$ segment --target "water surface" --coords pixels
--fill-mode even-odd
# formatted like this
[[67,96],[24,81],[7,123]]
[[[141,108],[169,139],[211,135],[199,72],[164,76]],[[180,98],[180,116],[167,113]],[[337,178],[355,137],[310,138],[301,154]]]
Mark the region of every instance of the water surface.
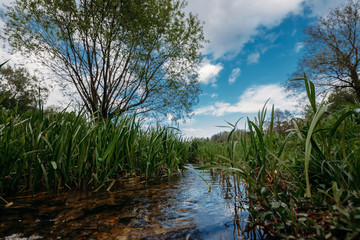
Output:
[[[233,177],[220,171],[201,171],[187,170],[183,174],[155,182],[148,182],[137,179],[119,180],[110,191],[88,192],[69,192],[49,196],[42,194],[29,197],[11,198],[6,200],[15,202],[13,206],[9,208],[0,207],[0,238],[7,239],[135,239],[262,239],[267,236],[260,231],[246,232],[249,215],[247,211],[244,187],[242,183]],[[211,185],[211,190],[207,185]]]

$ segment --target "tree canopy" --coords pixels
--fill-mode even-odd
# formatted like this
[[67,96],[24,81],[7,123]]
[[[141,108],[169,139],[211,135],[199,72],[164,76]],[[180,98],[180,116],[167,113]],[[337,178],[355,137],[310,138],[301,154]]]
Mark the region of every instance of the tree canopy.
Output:
[[25,111],[36,107],[40,100],[42,104],[47,100],[49,89],[44,86],[43,82],[35,76],[30,74],[25,68],[16,68],[8,66],[0,66],[0,95],[2,96],[0,102],[0,106],[2,106],[10,109],[17,107],[18,112],[25,112]]
[[171,114],[174,119],[184,118],[192,112],[192,107],[198,102],[199,84],[197,77],[197,69],[201,60],[200,50],[205,42],[201,23],[195,15],[185,13],[184,8],[187,3],[182,0],[17,0],[13,5],[8,6],[3,18],[6,24],[5,30],[6,38],[14,49],[25,54],[35,54],[41,62],[47,66],[57,74],[60,84],[69,83],[76,88],[78,94],[88,111],[103,118],[110,118],[115,115],[130,111],[158,116]]
[[[360,99],[360,81],[359,77],[360,59],[360,0],[350,0],[343,6],[334,9],[324,16],[318,18],[315,24],[310,26],[305,29],[306,38],[304,42],[304,55],[299,59],[297,71],[291,77],[302,77],[305,73],[319,86],[323,86],[333,88],[350,88],[355,92],[358,99]],[[291,82],[290,86],[299,87],[303,83],[295,82]],[[297,83],[300,85],[296,86]]]
[[292,127],[291,118],[292,120],[293,115],[294,114],[287,110],[282,111],[281,109],[275,109],[274,114],[274,131],[281,135],[285,135],[289,133],[286,131]]

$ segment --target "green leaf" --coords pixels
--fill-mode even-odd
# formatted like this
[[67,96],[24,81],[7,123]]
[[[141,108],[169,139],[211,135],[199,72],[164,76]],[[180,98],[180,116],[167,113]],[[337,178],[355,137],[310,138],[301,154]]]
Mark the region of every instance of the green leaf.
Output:
[[56,162],[52,161],[51,160],[51,164],[54,170],[58,169],[57,168],[57,166]]
[[279,208],[281,206],[281,202],[275,201],[276,202],[271,202],[271,207],[275,209]]
[[10,59],[0,64],[0,68],[6,64],[8,62],[9,62]]

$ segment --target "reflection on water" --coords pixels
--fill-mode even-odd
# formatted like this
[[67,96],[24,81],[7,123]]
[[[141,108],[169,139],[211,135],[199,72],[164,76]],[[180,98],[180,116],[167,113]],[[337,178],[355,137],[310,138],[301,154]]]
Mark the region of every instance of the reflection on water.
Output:
[[[120,181],[117,185],[112,188],[112,192],[63,193],[52,196],[39,195],[34,197],[7,199],[14,202],[13,206],[9,208],[0,207],[0,237],[7,239],[69,239],[190,239],[262,239],[266,237],[261,231],[245,232],[248,216],[246,206],[245,191],[243,185],[234,178],[219,171],[201,171],[197,173],[192,170],[188,170],[182,175],[156,183],[142,182],[136,179]],[[207,183],[211,185],[210,192]]]

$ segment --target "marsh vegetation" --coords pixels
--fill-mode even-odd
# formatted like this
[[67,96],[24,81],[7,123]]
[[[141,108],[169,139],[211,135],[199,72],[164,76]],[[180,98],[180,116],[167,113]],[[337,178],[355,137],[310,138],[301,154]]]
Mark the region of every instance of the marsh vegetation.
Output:
[[[81,106],[79,111],[43,109],[48,89],[43,83],[23,69],[17,69],[1,64],[0,113],[0,237],[19,237],[112,238],[211,238],[224,237],[258,239],[268,238],[305,239],[360,239],[360,82],[359,78],[360,58],[359,43],[360,1],[350,1],[342,8],[335,9],[324,18],[319,18],[318,24],[307,28],[306,54],[294,76],[305,76],[292,81],[287,87],[306,91],[308,102],[303,115],[297,117],[265,104],[254,120],[247,119],[244,127],[228,122],[229,132],[214,135],[211,139],[185,139],[178,128],[161,125],[147,125],[146,118],[180,120],[191,116],[200,94],[199,67],[203,58],[200,50],[207,41],[204,36],[202,23],[195,14],[185,12],[186,0],[104,1],[30,1],[20,0],[7,7],[2,17],[5,23],[4,36],[12,48],[28,56],[33,54],[56,75],[59,86],[65,83],[74,88]],[[334,90],[328,99],[319,101],[314,85]],[[304,75],[304,71],[309,72],[314,83]],[[225,208],[227,219],[221,217]],[[53,227],[48,232],[43,226]],[[136,235],[143,227],[147,230]],[[199,165],[185,165],[195,162]]]
[[48,191],[55,191],[81,189],[94,190],[102,187],[109,188],[115,179],[135,175],[147,179],[165,174],[170,175],[177,172],[189,160],[191,143],[185,141],[179,134],[178,130],[160,126],[144,128],[135,116],[118,117],[112,120],[104,120],[93,118],[87,118],[84,113],[65,112],[55,113],[47,112],[41,109],[29,111],[19,115],[13,110],[2,108],[0,112],[0,160],[1,182],[0,189],[1,193],[12,193]]
[[[197,161],[201,165],[194,168],[198,171],[219,169],[224,175],[232,176],[232,181],[236,194],[236,186],[241,186],[241,197],[233,193],[230,198],[246,212],[246,233],[253,230],[260,231],[252,237],[262,234],[267,237],[302,238],[338,238],[355,239],[359,237],[360,199],[360,169],[359,114],[357,105],[349,104],[341,108],[329,109],[330,103],[316,101],[315,86],[306,77],[301,80],[305,82],[309,101],[309,111],[305,118],[294,118],[287,120],[292,123],[286,133],[276,131],[275,111],[273,106],[269,112],[265,106],[254,120],[247,119],[247,128],[240,131],[237,124],[229,124],[230,130],[226,135],[226,141],[213,141],[202,139],[187,140],[181,137],[177,129],[159,126],[145,128],[134,116],[120,117],[110,120],[103,120],[87,116],[83,113],[63,112],[55,113],[45,111],[41,108],[18,114],[16,109],[1,108],[1,121],[0,130],[1,188],[4,204],[11,208],[13,203],[5,199],[12,196],[33,194],[45,191],[49,193],[75,191],[107,192],[118,189],[117,184],[122,179],[138,177],[139,181],[158,180],[162,177],[181,173],[185,164],[191,161]],[[211,184],[195,191],[211,190]],[[245,233],[240,230],[237,236]],[[237,199],[243,199],[240,205]]]
[[259,226],[276,236],[290,239],[309,238],[332,239],[357,239],[360,235],[360,170],[359,161],[360,151],[359,120],[358,105],[346,104],[337,110],[327,111],[332,103],[317,102],[314,84],[305,77],[304,79],[309,101],[309,111],[305,118],[288,119],[292,126],[288,129],[286,136],[275,131],[274,106],[267,117],[266,105],[259,113],[255,121],[247,120],[247,131],[237,131],[237,124],[229,124],[231,130],[226,141],[209,141],[201,140],[195,141],[199,160],[205,165],[197,169],[210,169],[217,168],[238,175],[238,179],[246,181],[247,196],[252,227]]

